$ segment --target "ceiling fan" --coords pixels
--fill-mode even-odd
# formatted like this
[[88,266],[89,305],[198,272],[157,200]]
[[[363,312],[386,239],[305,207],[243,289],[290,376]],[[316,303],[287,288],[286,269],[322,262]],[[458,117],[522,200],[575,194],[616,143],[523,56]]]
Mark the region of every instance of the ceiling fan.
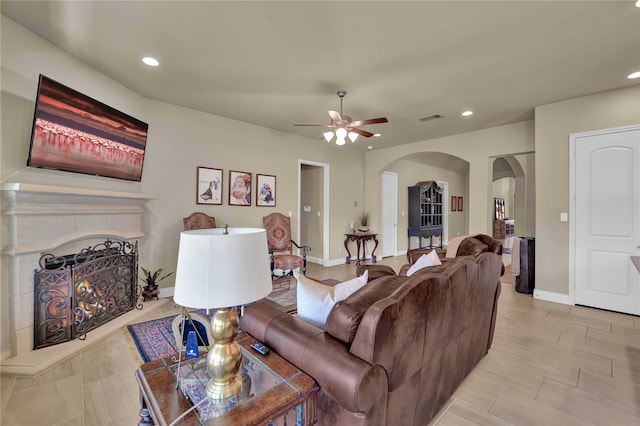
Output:
[[374,124],[385,123],[389,122],[386,117],[363,120],[353,121],[351,117],[342,113],[342,107],[343,99],[347,92],[343,90],[339,90],[337,94],[340,98],[340,113],[332,110],[327,111],[331,119],[331,124],[296,124],[293,126],[317,126],[333,129],[323,133],[325,140],[329,143],[335,135],[337,145],[344,145],[346,136],[354,143],[359,135],[366,137],[374,136],[374,133],[363,130],[357,127]]

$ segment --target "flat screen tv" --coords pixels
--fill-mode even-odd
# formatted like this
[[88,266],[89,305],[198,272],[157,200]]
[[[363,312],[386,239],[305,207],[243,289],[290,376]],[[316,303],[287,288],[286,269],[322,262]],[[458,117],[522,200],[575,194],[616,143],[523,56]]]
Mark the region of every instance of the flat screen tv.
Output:
[[148,128],[148,124],[104,104],[55,81],[40,74],[37,94],[29,154],[27,166],[52,169],[137,181],[141,180]]

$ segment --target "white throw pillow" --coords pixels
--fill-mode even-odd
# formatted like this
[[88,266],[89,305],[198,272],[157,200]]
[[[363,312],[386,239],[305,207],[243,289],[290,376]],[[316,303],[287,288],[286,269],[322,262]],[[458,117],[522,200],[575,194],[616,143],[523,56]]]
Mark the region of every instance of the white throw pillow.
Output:
[[335,301],[338,302],[345,299],[368,283],[368,270],[364,271],[363,275],[341,283],[334,286],[335,297]]
[[294,276],[297,280],[297,316],[306,321],[314,325],[323,329],[328,315],[335,303],[346,298],[353,293],[366,284],[368,280],[368,270],[361,276],[333,286],[325,285],[315,281],[295,271]]
[[414,273],[421,269],[426,267],[433,266],[433,264],[429,258],[427,254],[423,254],[409,269],[407,272],[407,276],[411,276]]
[[427,256],[433,265],[431,266],[442,265],[442,263],[435,249],[430,252],[427,255]]

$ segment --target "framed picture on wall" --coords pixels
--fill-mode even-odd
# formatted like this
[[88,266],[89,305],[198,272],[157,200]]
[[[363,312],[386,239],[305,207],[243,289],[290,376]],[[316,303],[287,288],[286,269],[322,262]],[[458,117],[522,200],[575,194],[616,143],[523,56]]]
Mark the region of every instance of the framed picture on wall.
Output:
[[196,203],[201,204],[222,205],[222,195],[223,171],[220,169],[197,166],[196,187]]
[[450,210],[453,212],[456,212],[457,210],[457,196],[451,196]]
[[251,206],[251,195],[252,173],[239,171],[235,171],[229,170],[229,205],[246,206]]
[[257,174],[256,189],[256,206],[276,207],[276,176],[269,175]]
[[457,199],[457,211],[462,212],[463,210],[463,198],[462,196],[458,196]]

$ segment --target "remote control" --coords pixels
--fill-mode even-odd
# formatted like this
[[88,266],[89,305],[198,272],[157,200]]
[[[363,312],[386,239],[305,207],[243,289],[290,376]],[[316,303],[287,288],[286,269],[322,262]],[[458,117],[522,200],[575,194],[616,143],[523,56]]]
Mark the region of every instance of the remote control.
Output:
[[250,346],[259,353],[263,355],[267,355],[270,351],[268,347],[261,343],[257,341],[252,343],[251,342]]

